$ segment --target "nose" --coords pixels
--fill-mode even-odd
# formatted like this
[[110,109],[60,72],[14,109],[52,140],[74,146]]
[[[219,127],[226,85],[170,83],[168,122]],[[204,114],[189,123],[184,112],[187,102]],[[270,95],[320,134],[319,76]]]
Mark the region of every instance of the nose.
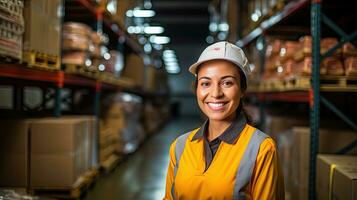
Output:
[[223,92],[222,89],[218,83],[217,86],[216,84],[213,88],[212,86],[211,96],[215,98],[220,98],[223,96]]

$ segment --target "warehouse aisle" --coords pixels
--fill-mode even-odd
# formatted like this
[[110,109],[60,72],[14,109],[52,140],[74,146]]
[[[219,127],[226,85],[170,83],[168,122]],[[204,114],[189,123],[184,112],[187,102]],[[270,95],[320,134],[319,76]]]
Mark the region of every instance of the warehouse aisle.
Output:
[[169,123],[158,133],[145,142],[137,152],[130,156],[116,168],[113,172],[106,176],[100,178],[94,186],[92,190],[88,192],[85,198],[87,200],[93,200],[104,199],[108,200],[112,199],[131,200],[153,200],[162,199],[164,193],[165,187],[166,172],[168,163],[168,153],[170,143],[180,134],[182,134],[199,126],[201,122],[199,117],[193,118],[193,117],[188,118],[174,119]]

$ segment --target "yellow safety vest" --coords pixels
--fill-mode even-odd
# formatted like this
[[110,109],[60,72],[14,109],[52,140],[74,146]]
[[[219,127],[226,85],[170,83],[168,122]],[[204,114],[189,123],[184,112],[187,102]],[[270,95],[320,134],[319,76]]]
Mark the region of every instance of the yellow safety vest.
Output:
[[213,199],[232,199],[236,200],[249,199],[257,199],[261,200],[268,199],[284,199],[284,184],[277,156],[275,145],[272,139],[262,132],[247,124],[234,144],[229,144],[222,141],[209,167],[205,172],[205,160],[203,139],[191,141],[198,129],[180,136],[171,146],[170,151],[170,162],[167,177],[165,199],[190,199],[194,200]]

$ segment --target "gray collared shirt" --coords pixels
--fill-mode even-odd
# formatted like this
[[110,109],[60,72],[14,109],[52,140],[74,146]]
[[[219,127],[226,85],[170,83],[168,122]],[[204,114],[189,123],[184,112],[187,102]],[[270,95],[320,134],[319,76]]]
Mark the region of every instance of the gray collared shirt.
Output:
[[191,141],[202,139],[204,140],[205,158],[206,168],[205,166],[205,171],[208,169],[216,153],[221,142],[222,141],[226,143],[231,144],[235,143],[236,140],[246,125],[247,121],[243,113],[241,111],[240,113],[237,117],[227,129],[218,137],[210,142],[208,141],[207,136],[208,126],[209,120],[206,120],[204,123],[194,136]]

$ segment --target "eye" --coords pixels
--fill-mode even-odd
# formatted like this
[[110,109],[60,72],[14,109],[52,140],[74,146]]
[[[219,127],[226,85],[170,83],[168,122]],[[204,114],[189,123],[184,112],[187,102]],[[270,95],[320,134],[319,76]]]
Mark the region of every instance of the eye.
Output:
[[226,80],[222,82],[222,85],[226,87],[229,87],[233,85],[234,84],[233,81],[227,80]]
[[209,87],[210,85],[210,83],[206,81],[202,82],[200,84],[201,87]]

